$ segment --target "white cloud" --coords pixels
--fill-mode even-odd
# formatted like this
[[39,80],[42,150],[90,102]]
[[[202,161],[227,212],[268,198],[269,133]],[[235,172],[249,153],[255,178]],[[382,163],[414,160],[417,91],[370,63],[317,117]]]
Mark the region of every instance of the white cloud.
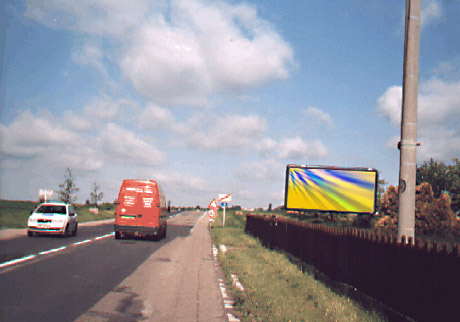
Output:
[[266,120],[256,115],[250,115],[246,116],[240,115],[227,115],[229,116],[219,118],[210,116],[206,117],[202,116],[196,116],[185,123],[176,127],[176,131],[182,135],[185,141],[188,146],[206,150],[244,150],[256,146],[259,141],[264,139],[264,135],[267,129]]
[[421,9],[421,21],[420,21],[422,29],[429,24],[439,19],[442,15],[442,11],[441,6],[438,1],[434,0],[431,0],[428,4]]
[[[431,80],[421,83],[419,87],[418,112],[418,137],[417,141],[421,143],[418,155],[418,160],[425,160],[431,158],[435,158],[439,160],[447,160],[460,155],[460,81],[449,82],[435,78]],[[401,87],[393,86],[386,90],[384,94],[377,100],[377,112],[382,116],[390,120],[391,124],[396,127],[401,125],[401,111],[402,91]],[[388,146],[392,148],[396,146],[393,138]]]
[[[245,4],[228,4],[224,2],[216,2],[196,0],[171,1],[168,5],[144,1],[109,1],[103,0],[91,1],[52,0],[48,1],[28,1],[26,8],[26,16],[50,27],[77,31],[85,34],[92,39],[74,53],[73,59],[77,62],[94,67],[104,75],[108,75],[104,63],[104,57],[113,56],[126,79],[131,82],[137,92],[145,98],[163,106],[182,104],[188,104],[200,106],[209,104],[209,100],[215,95],[229,92],[243,94],[252,88],[263,85],[271,81],[289,78],[290,69],[295,68],[292,48],[281,37],[268,22],[259,17],[255,7]],[[104,37],[112,46],[98,46],[95,41]],[[116,53],[102,52],[116,47]]]
[[[83,121],[75,123],[74,119],[81,121],[82,117],[77,117],[71,113],[65,113],[62,118],[54,117],[46,110],[42,110],[38,116],[28,110],[19,113],[18,117],[8,125],[0,125],[0,132],[2,139],[2,152],[15,158],[24,158],[33,159],[40,163],[46,164],[60,168],[70,167],[76,170],[101,170],[107,162],[124,163],[139,165],[157,166],[165,161],[166,155],[144,139],[140,138],[132,132],[112,123],[106,124],[102,122],[98,126],[93,128],[92,123]],[[104,107],[99,106],[97,110]]]
[[440,62],[433,70],[433,73],[437,75],[441,78],[447,81],[454,81],[460,79],[460,56],[457,56],[452,59],[453,60]]
[[175,124],[176,120],[173,114],[170,110],[158,106],[154,104],[148,104],[141,113],[139,117],[139,123],[140,127],[144,129],[163,128],[172,128]]
[[123,102],[114,100],[108,97],[103,97],[101,98],[97,98],[90,102],[84,109],[84,115],[87,119],[97,121],[101,120],[104,121],[111,121],[115,120],[118,116],[120,111],[120,106]]
[[41,155],[54,148],[59,147],[63,147],[78,140],[77,136],[64,128],[63,124],[54,118],[50,113],[45,110],[41,111],[42,115],[34,116],[28,109],[19,114],[17,119],[7,126],[0,125],[1,134],[3,141],[2,150],[8,154],[16,156],[34,156]]
[[320,124],[324,124],[328,126],[329,128],[333,128],[334,127],[334,123],[330,114],[323,111],[317,108],[313,107],[308,107],[308,108],[301,111],[301,112],[304,116],[320,123]]
[[187,192],[185,193],[195,194],[198,192],[202,192],[207,190],[208,186],[207,182],[203,179],[199,177],[186,173],[175,172],[171,171],[162,171],[158,170],[153,172],[149,174],[149,177],[155,178],[160,184],[164,185],[165,189],[170,192],[174,191]]
[[122,38],[140,22],[144,19],[146,13],[153,2],[145,0],[130,1],[116,0],[111,1],[103,0],[81,0],[77,1],[69,0],[26,0],[26,16],[39,22],[49,27],[60,29],[73,30],[92,35],[104,36],[105,35]]
[[277,154],[278,158],[283,159],[316,159],[323,158],[327,157],[328,153],[327,149],[319,139],[315,139],[307,143],[300,137],[298,136],[296,137],[282,140],[279,144],[277,150]]
[[402,91],[402,86],[392,86],[386,90],[384,94],[377,100],[377,111],[379,115],[384,117],[390,120],[391,124],[394,126],[400,125],[401,121],[401,113]]
[[236,172],[239,177],[244,180],[253,182],[270,180],[281,179],[284,173],[285,167],[284,165],[272,158],[273,159],[268,159],[257,162],[243,162],[236,168]]
[[60,168],[64,168],[68,166],[78,170],[98,170],[104,165],[103,161],[91,147],[87,145],[87,139],[69,129],[65,122],[58,118],[54,117],[46,110],[42,110],[38,116],[33,114],[28,110],[21,111],[17,119],[7,126],[0,125],[0,130],[3,140],[2,151],[5,153],[14,157],[33,159],[41,163]]
[[257,115],[228,115],[220,118],[209,115],[204,116],[203,114],[192,117],[188,122],[176,124],[174,130],[180,138],[177,141],[179,145],[210,151],[238,152],[242,153],[254,151],[264,157],[268,157],[280,159],[305,158],[314,159],[323,158],[328,155],[327,149],[319,139],[314,139],[306,143],[301,137],[285,138],[278,141],[267,136],[268,125],[265,119]]
[[151,144],[138,137],[132,132],[112,123],[108,123],[101,131],[98,140],[98,147],[105,155],[111,161],[137,165],[158,166],[166,160],[166,155]]
[[87,65],[96,68],[98,72],[103,72],[101,73],[108,74],[103,64],[104,54],[103,50],[95,43],[91,43],[87,42],[82,47],[77,49],[71,56],[72,60],[80,64]]
[[278,143],[273,139],[266,137],[260,140],[259,140],[255,146],[255,150],[261,154],[263,156],[268,156],[275,153]]

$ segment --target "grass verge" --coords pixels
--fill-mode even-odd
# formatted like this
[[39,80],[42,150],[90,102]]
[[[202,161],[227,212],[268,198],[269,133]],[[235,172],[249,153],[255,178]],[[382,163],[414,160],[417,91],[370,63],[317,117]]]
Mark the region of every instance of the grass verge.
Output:
[[[33,210],[38,206],[39,202],[25,201],[20,201],[0,200],[0,229],[9,228],[26,228],[28,218]],[[115,206],[111,204],[105,204],[100,206],[98,215],[91,214],[89,210],[90,206],[82,205],[76,205],[75,209],[78,215],[78,222],[84,222],[102,220],[115,218],[114,217]]]
[[229,249],[225,255],[219,252],[219,257],[228,285],[232,285],[230,274],[236,274],[245,289],[244,293],[232,287],[237,310],[241,313],[240,321],[381,321],[385,321],[378,313],[365,310],[356,302],[346,297],[338,295],[332,291],[308,273],[304,273],[283,254],[279,252],[265,248],[256,238],[244,233],[245,216],[238,216],[232,211],[226,210],[226,227],[222,227],[222,216],[221,212],[212,227],[212,241],[218,248],[221,243]]

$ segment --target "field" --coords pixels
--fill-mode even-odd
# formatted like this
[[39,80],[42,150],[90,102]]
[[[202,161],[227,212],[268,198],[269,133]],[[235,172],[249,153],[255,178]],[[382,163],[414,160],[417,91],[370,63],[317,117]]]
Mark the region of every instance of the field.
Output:
[[[38,206],[39,202],[25,201],[20,201],[0,200],[0,229],[9,228],[27,228],[27,220],[31,212]],[[84,205],[76,205],[75,209],[78,215],[78,221],[83,222],[101,220],[114,218],[115,205],[111,204],[104,204],[99,206],[99,212],[97,216],[89,212],[90,206]]]
[[304,273],[299,267],[291,262],[285,254],[263,247],[257,239],[244,233],[245,217],[235,215],[234,211],[226,211],[226,226],[222,228],[221,213],[213,225],[212,232],[213,243],[217,246],[224,244],[228,250],[224,256],[219,250],[219,257],[228,285],[232,285],[231,273],[236,275],[246,290],[242,292],[235,288],[232,289],[241,321],[386,321],[379,313],[366,310],[356,302],[346,297],[338,295],[308,273]]

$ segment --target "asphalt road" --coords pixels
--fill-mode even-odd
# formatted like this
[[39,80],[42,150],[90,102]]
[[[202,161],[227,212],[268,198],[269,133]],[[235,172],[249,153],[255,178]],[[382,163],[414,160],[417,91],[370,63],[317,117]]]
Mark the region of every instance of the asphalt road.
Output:
[[[210,236],[200,212],[187,212],[169,219],[167,237],[161,241],[127,240],[114,240],[112,223],[89,227],[79,226],[78,236],[69,238],[49,237],[41,237],[35,238],[23,237],[0,241],[0,265],[6,262],[12,263],[0,268],[0,321],[171,321],[225,321],[215,273],[213,269]],[[22,262],[10,262],[17,258],[25,260]]]

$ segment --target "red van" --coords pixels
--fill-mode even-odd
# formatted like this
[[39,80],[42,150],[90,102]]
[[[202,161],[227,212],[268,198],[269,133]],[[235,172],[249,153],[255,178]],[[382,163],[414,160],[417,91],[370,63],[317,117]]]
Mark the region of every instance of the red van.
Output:
[[151,237],[157,240],[166,237],[167,221],[167,210],[165,196],[159,184],[152,180],[136,180],[131,179],[123,181],[118,197],[118,203],[115,214],[115,223],[114,227],[116,240],[128,236],[132,236]]

